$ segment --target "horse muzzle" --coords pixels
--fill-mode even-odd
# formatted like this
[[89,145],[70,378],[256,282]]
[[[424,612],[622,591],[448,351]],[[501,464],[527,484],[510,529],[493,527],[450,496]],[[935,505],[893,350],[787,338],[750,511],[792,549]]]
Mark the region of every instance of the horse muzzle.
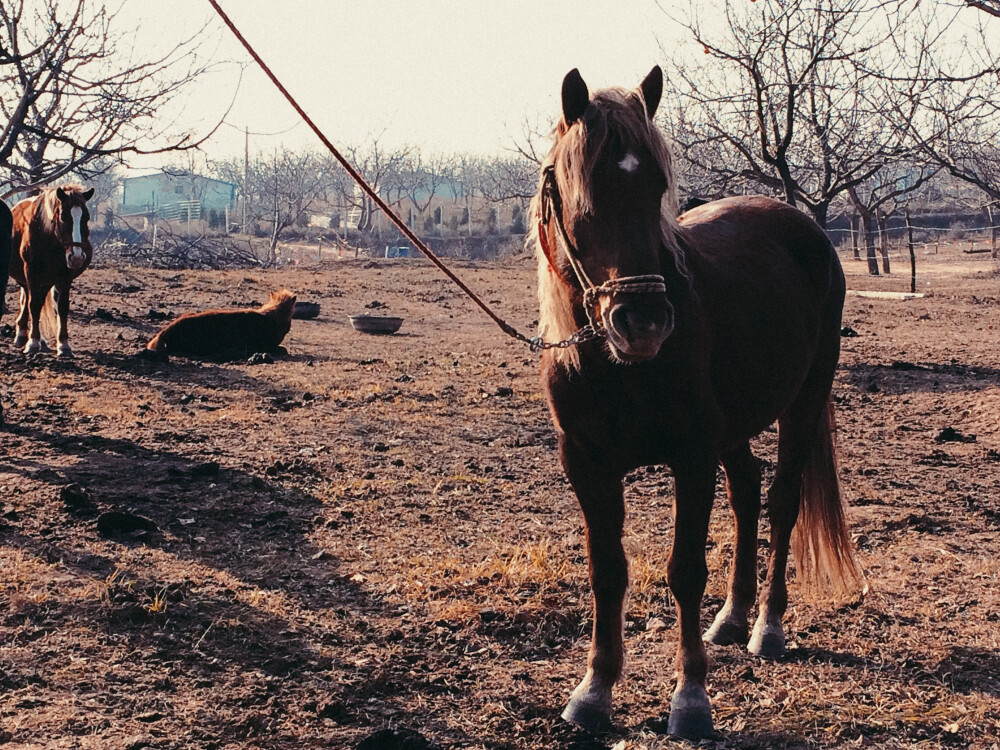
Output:
[[81,246],[74,245],[68,248],[66,252],[66,263],[68,268],[72,270],[78,270],[83,267],[86,261],[86,254]]
[[638,295],[617,295],[607,300],[606,304],[602,305],[600,314],[607,334],[607,340],[613,355],[624,362],[638,362],[650,359],[657,355],[663,343],[674,330],[674,309],[664,294],[642,294]]

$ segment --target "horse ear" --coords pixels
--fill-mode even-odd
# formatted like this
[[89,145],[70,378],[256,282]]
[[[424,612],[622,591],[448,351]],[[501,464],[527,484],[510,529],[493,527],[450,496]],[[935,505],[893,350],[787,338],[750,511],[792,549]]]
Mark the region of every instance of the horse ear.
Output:
[[565,77],[562,84],[562,100],[563,116],[567,126],[581,118],[589,103],[589,93],[587,87],[578,70],[574,68]]
[[658,65],[653,68],[640,85],[640,89],[645,105],[647,116],[652,119],[662,95],[663,85],[663,76],[661,68]]
[[85,201],[89,201],[93,197],[95,193],[95,189],[93,187],[88,190],[82,193],[82,196]]
[[60,201],[64,201],[67,199],[67,195],[61,187],[56,187],[56,193],[57,197]]

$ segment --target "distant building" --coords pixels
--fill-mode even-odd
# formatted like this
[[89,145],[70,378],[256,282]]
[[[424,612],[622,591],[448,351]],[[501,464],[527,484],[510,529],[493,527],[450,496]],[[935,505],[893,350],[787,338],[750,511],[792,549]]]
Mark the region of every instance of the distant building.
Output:
[[234,209],[236,184],[187,172],[172,171],[124,178],[121,215],[184,221],[208,219],[213,213],[222,220]]

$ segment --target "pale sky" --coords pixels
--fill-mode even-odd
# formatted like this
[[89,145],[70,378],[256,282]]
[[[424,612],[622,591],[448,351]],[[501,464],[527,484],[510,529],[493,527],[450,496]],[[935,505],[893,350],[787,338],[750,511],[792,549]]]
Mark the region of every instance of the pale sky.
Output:
[[[335,143],[362,143],[369,134],[380,134],[386,145],[417,145],[427,153],[500,153],[520,131],[523,118],[557,117],[562,77],[576,66],[592,89],[609,85],[635,86],[662,57],[659,42],[677,31],[652,0],[514,0],[477,1],[335,0],[220,0],[223,9],[315,121]],[[250,135],[250,152],[284,147],[295,148],[322,147],[255,65],[248,66],[234,106],[225,120],[235,127],[223,127],[206,149],[211,159],[243,154],[243,126],[258,134],[288,131],[280,135]],[[204,50],[218,60],[247,61],[248,57],[205,0],[125,0],[121,18],[124,27],[139,27],[142,45],[167,47],[205,26],[210,41]],[[224,64],[218,72],[206,76],[184,102],[179,119],[187,127],[204,130],[224,113],[235,87],[237,64]]]

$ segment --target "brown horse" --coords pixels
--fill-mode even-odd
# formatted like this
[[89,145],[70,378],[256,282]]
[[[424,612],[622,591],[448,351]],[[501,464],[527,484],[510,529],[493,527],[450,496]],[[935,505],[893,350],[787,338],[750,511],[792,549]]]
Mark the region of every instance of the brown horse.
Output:
[[21,201],[13,207],[13,251],[10,264],[10,274],[21,288],[20,304],[15,345],[24,345],[25,354],[35,353],[41,350],[40,320],[43,308],[51,304],[49,291],[58,308],[58,356],[72,356],[68,340],[69,289],[74,279],[90,265],[93,253],[89,237],[89,213],[86,202],[94,195],[94,189],[85,190],[78,185],[67,184],[60,187],[43,189],[39,195]]
[[[621,539],[625,517],[623,478],[631,470],[649,464],[668,464],[675,478],[675,534],[667,570],[680,628],[677,676],[668,725],[671,734],[700,739],[714,732],[706,687],[707,659],[700,627],[700,606],[707,579],[705,548],[719,462],[725,471],[737,537],[727,600],[703,639],[718,644],[747,643],[750,651],[764,657],[780,657],[786,646],[781,620],[787,604],[786,565],[794,526],[798,570],[808,581],[846,591],[858,582],[834,466],[830,393],[838,359],[845,280],[836,254],[821,228],[797,209],[764,197],[731,198],[696,207],[677,220],[677,199],[669,149],[652,120],[662,92],[662,73],[655,67],[637,90],[607,89],[591,95],[576,69],[562,83],[562,115],[532,208],[534,241],[538,250],[541,331],[565,344],[543,354],[542,376],[559,441],[560,459],[585,515],[595,621],[586,676],[571,696],[562,717],[586,728],[598,728],[611,718],[612,688],[623,668],[623,606],[629,576]],[[775,421],[779,426],[777,470],[767,495],[771,527],[769,567],[753,632],[748,619],[757,598],[756,556],[761,474],[749,441]]]
[[167,325],[148,342],[146,349],[169,354],[220,359],[236,356],[245,357],[254,353],[275,351],[290,329],[297,296],[286,289],[270,293],[268,301],[255,310],[211,310],[183,315]]
[[[5,311],[5,301],[9,270],[13,221],[11,211],[5,202],[0,199],[0,321]],[[0,428],[4,424],[2,400],[0,402]]]

